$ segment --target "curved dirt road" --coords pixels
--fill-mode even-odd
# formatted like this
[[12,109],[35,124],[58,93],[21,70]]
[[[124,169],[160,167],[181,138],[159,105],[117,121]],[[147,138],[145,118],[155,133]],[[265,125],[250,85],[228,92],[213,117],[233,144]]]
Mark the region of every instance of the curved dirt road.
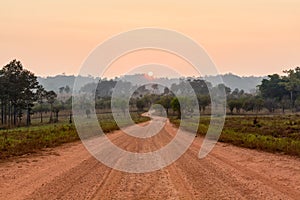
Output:
[[[205,158],[200,160],[197,156],[203,139],[198,137],[184,155],[173,164],[163,169],[151,173],[135,174],[117,171],[105,166],[91,156],[80,142],[67,144],[53,149],[46,149],[38,154],[25,156],[0,164],[0,199],[131,199],[300,199],[300,159],[287,156],[271,154],[263,152],[235,147],[227,144],[218,143],[212,152]],[[119,147],[134,152],[148,152],[159,148],[167,144],[176,134],[176,129],[168,122],[163,130],[158,134],[148,139],[144,140],[129,136],[119,131],[109,134],[110,140]]]

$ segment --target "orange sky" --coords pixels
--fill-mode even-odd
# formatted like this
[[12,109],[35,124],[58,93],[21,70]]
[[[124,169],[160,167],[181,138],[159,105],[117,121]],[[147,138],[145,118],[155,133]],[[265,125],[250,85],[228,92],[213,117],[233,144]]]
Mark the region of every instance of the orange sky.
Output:
[[[204,47],[216,64],[221,73],[231,72],[240,75],[264,75],[272,73],[280,73],[284,69],[292,68],[300,64],[300,0],[262,0],[242,1],[236,0],[218,1],[214,0],[208,1],[192,1],[160,0],[143,1],[133,0],[129,1],[119,0],[102,1],[96,0],[89,1],[65,0],[45,0],[41,1],[35,0],[20,1],[12,0],[2,1],[0,3],[0,65],[2,66],[15,58],[21,60],[25,67],[37,74],[44,76],[64,73],[69,74],[77,74],[81,64],[90,52],[99,44],[112,35],[135,28],[152,26],[176,30],[191,37]],[[113,72],[107,76],[113,76]]]

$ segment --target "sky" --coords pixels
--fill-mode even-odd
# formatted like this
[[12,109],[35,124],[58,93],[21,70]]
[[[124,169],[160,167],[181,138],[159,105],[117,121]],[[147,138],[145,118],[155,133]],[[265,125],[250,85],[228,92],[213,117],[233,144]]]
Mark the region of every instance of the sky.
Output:
[[[216,65],[219,72],[223,74],[229,72],[244,76],[280,73],[284,70],[300,66],[300,0],[254,0],[250,1],[230,0],[223,1],[212,0],[208,1],[194,0],[167,0],[163,1],[159,0],[144,1],[136,0],[127,1],[123,0],[111,0],[107,1],[91,0],[82,1],[76,0],[28,0],[24,1],[10,0],[0,0],[0,65],[3,66],[13,59],[19,59],[26,68],[40,76],[47,76],[59,74],[78,74],[82,64],[92,50],[108,38],[121,32],[143,27],[157,27],[175,30],[190,37],[204,48]],[[113,69],[108,70],[106,76],[113,76],[131,70],[126,59]],[[179,65],[181,61],[175,62],[177,58],[172,57],[169,63]],[[151,57],[160,57],[161,61],[167,59],[165,55]],[[136,56],[132,56],[132,60],[140,58],[138,51]],[[187,70],[187,75],[192,75],[194,70]]]

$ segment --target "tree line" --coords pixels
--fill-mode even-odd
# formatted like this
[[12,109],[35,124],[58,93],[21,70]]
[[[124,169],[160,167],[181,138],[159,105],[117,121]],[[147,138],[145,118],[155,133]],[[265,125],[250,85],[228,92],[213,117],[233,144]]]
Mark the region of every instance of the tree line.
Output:
[[[296,67],[295,69],[284,71],[285,75],[281,76],[277,74],[269,75],[268,78],[262,80],[261,84],[257,86],[255,93],[246,93],[245,91],[237,89],[232,90],[223,84],[218,85],[213,87],[212,84],[200,78],[188,78],[182,79],[179,83],[171,85],[170,89],[166,87],[163,91],[158,92],[158,85],[154,84],[147,88],[146,86],[134,86],[129,82],[122,84],[128,88],[132,87],[136,87],[134,92],[130,100],[130,109],[136,109],[142,112],[154,104],[161,104],[169,114],[169,108],[181,115],[180,110],[186,110],[186,112],[192,112],[194,102],[190,102],[187,96],[176,97],[172,91],[178,92],[187,90],[187,83],[191,86],[197,97],[197,101],[200,111],[204,112],[211,105],[210,92],[213,93],[221,89],[225,91],[227,99],[227,106],[228,110],[231,114],[236,113],[247,112],[258,113],[265,109],[272,113],[276,110],[281,109],[283,113],[288,109],[293,112],[300,111],[300,68]],[[101,109],[110,109],[111,103],[111,95],[118,80],[100,80],[97,87],[96,96],[96,108]],[[189,102],[185,109],[180,109],[178,98],[181,98],[181,102]],[[125,103],[119,100],[118,102],[120,109]],[[86,87],[85,90],[89,90]]]
[[[46,91],[43,86],[38,83],[37,78],[33,73],[23,68],[21,61],[13,60],[2,68],[0,71],[0,95],[1,117],[1,124],[9,127],[14,126],[20,125],[23,120],[25,114],[26,116],[26,125],[31,125],[31,119],[32,109],[36,103],[42,105],[47,102],[51,107],[51,111],[50,122],[54,121],[53,120],[52,113],[53,109],[53,105],[56,99],[57,95],[54,91]],[[42,119],[42,112],[41,114],[41,121]]]
[[277,74],[269,75],[267,79],[263,79],[260,85],[257,86],[257,92],[254,94],[248,94],[241,90],[236,89],[228,95],[227,100],[229,109],[231,113],[235,112],[240,113],[241,110],[247,111],[257,112],[261,111],[263,108],[267,109],[270,113],[274,113],[277,109],[281,109],[282,113],[283,113],[288,109],[293,112],[300,111],[300,67],[296,67],[295,69],[285,70],[283,77]]
[[[195,103],[197,103],[200,111],[205,112],[211,105],[210,93],[215,93],[221,89],[225,91],[227,98],[227,107],[230,113],[253,112],[259,113],[263,108],[272,113],[279,108],[284,112],[287,108],[294,112],[300,110],[300,66],[294,69],[284,71],[283,77],[277,74],[269,75],[267,79],[263,79],[260,85],[258,85],[256,93],[247,93],[242,90],[236,89],[232,90],[223,84],[212,86],[212,84],[200,78],[182,78],[179,82],[171,84],[170,88],[162,86],[158,84],[151,84],[147,86],[133,85],[130,81],[100,79],[99,83],[90,83],[81,88],[80,93],[96,93],[96,109],[110,110],[112,103],[125,113],[125,109],[136,110],[142,112],[148,109],[154,104],[161,104],[166,110],[168,115],[171,109],[179,117],[183,114],[193,113]],[[59,88],[59,94],[67,93],[66,98],[62,100],[58,100],[57,95],[54,91],[47,91],[38,83],[37,78],[33,73],[23,68],[21,61],[13,60],[0,70],[0,90],[1,124],[5,126],[16,126],[22,124],[31,125],[31,115],[34,111],[40,114],[40,121],[43,122],[43,113],[50,111],[49,122],[54,122],[58,121],[58,112],[63,109],[71,109],[72,100],[71,95],[71,90],[69,86],[64,86]],[[133,89],[134,91],[127,106],[121,98],[111,103],[111,96],[116,84],[121,81],[121,88],[125,90]],[[187,92],[187,84],[189,84],[196,95],[197,102],[192,102],[184,92]],[[77,106],[85,107],[84,101]],[[183,95],[175,96],[174,92]],[[180,105],[180,102],[186,102],[185,105]]]
[[[161,104],[166,110],[168,115],[170,110],[178,113],[178,116],[182,114],[192,113],[195,103],[198,103],[200,111],[205,111],[210,104],[211,101],[209,93],[209,88],[212,88],[211,91],[215,91],[220,87],[230,89],[223,85],[219,85],[214,87],[208,82],[199,78],[193,78],[183,79],[183,78],[177,83],[173,83],[170,88],[157,84],[135,85],[128,81],[122,80],[100,80],[98,84],[89,84],[83,87],[81,91],[87,93],[94,92],[96,93],[96,109],[111,110],[111,105],[114,105],[115,108],[119,108],[123,113],[127,109],[135,111],[143,112],[155,104]],[[134,91],[129,101],[129,105],[126,105],[125,100],[121,98],[112,100],[111,97],[117,83],[119,86],[119,92],[125,91]],[[196,95],[196,102],[193,102],[186,94],[192,92],[187,89],[188,88],[192,89]],[[184,113],[181,113],[180,105],[179,102],[184,102],[185,107],[183,108]],[[179,94],[180,98],[179,100],[174,93]],[[79,105],[84,107],[84,102]],[[96,91],[94,91],[90,88],[96,88]],[[126,96],[126,92],[125,92],[124,96]]]

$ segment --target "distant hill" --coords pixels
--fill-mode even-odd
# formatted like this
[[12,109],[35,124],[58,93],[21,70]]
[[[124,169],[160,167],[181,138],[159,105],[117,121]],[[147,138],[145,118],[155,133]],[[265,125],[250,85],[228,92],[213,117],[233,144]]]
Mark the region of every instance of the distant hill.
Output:
[[[246,92],[250,92],[250,91],[255,89],[257,85],[261,83],[262,79],[267,77],[258,77],[252,76],[246,77],[242,77],[232,74],[225,74],[221,76],[225,85],[233,90],[236,88],[242,89]],[[46,90],[53,90],[57,92],[60,87],[64,87],[67,85],[73,89],[74,81],[77,76],[57,75],[57,76],[42,78],[44,77],[38,77],[38,80],[41,85],[43,85]],[[81,87],[89,83],[95,83],[99,81],[99,78],[95,78],[91,76],[86,77],[81,76],[77,77],[80,84],[79,88],[75,88],[75,91],[79,91]],[[137,75],[126,75],[126,80],[136,82],[139,80],[140,83],[145,77],[142,75]],[[218,84],[218,78],[215,76],[206,76],[204,79],[212,83],[213,87]],[[167,87],[171,85],[172,81],[164,77],[162,81]]]
[[[76,76],[72,75],[71,76],[63,75],[57,75],[57,76],[42,78],[44,77],[38,77],[38,82],[47,90],[52,90],[56,92],[60,90],[59,89],[60,87],[64,87],[68,85],[72,90]],[[95,78],[90,76],[88,77],[79,76],[78,78],[77,76],[78,83],[79,81],[80,88],[75,88],[76,91],[79,91],[81,87],[82,87],[87,84],[93,82],[98,82],[99,78]]]
[[[266,77],[260,76],[262,77],[250,76],[245,76],[241,77],[230,73],[228,74],[221,75],[222,78],[225,85],[233,90],[236,88],[241,89],[239,90],[243,89],[245,92],[249,92],[255,89],[257,85],[261,84],[261,82],[264,78],[268,78]],[[218,80],[216,76],[206,76],[205,79],[206,80],[212,83],[212,85],[216,85],[218,84]]]

